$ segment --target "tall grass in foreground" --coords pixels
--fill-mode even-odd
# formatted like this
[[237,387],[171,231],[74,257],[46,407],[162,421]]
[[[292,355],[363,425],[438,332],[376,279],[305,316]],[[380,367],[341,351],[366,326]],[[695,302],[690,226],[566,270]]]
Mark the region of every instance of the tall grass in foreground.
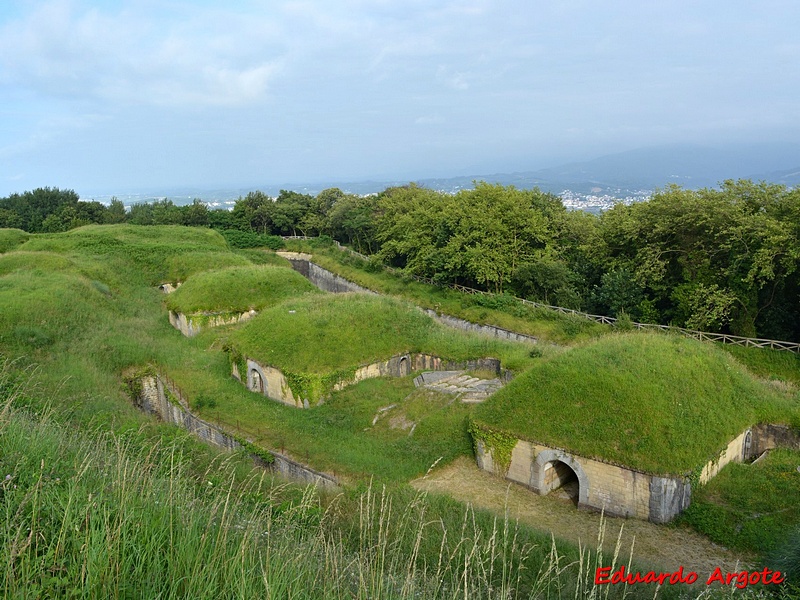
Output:
[[599,565],[629,563],[617,552],[612,559],[584,550],[567,556],[553,543],[531,544],[525,531],[507,519],[495,519],[490,526],[471,508],[464,511],[456,527],[437,513],[435,502],[421,494],[409,498],[368,488],[360,495],[344,494],[331,499],[320,498],[312,487],[304,490],[276,483],[263,472],[253,470],[250,477],[240,481],[228,459],[222,459],[202,473],[193,472],[191,458],[180,443],[141,444],[141,436],[83,432],[60,424],[55,413],[36,414],[14,406],[14,398],[26,390],[0,373],[0,512],[2,519],[0,594],[5,598],[373,598],[563,598],[652,597],[657,590],[647,587],[593,586],[594,569]]

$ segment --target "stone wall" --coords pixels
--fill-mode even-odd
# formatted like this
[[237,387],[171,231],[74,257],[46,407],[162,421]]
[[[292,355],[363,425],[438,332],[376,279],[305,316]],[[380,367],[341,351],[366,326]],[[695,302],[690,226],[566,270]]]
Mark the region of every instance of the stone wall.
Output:
[[749,454],[748,459],[758,457],[766,451],[776,448],[782,447],[800,450],[800,431],[784,424],[760,424],[752,428],[753,435],[749,447]]
[[308,408],[308,402],[295,397],[283,373],[274,367],[263,365],[250,359],[245,360],[247,371],[243,378],[235,362],[232,366],[232,375],[246,386],[248,390],[258,393],[288,405],[300,408]]
[[[165,422],[177,425],[189,431],[207,443],[229,451],[242,449],[242,445],[236,439],[219,428],[197,417],[191,413],[185,400],[175,387],[163,381],[161,377],[149,375],[141,378],[141,391],[139,397],[134,399],[138,407],[147,413],[155,415]],[[326,473],[319,472],[283,454],[269,450],[274,460],[270,464],[255,455],[254,458],[259,464],[290,479],[323,487],[330,488],[338,486],[336,478]]]
[[[505,473],[493,462],[491,451],[478,439],[476,456],[478,467],[521,484],[543,495],[558,487],[570,473],[566,467],[574,473],[579,483],[578,507],[602,510],[615,516],[634,517],[658,523],[668,522],[687,509],[691,501],[691,483],[688,476],[676,475],[654,475],[623,466],[571,454],[563,450],[519,439],[512,452],[510,465]],[[800,448],[800,434],[786,425],[761,424],[746,430],[734,438],[715,458],[704,465],[699,473],[698,484],[705,484],[730,462],[741,462],[759,455],[767,450],[778,447]]]
[[425,309],[424,312],[439,322],[449,327],[466,331],[473,332],[512,341],[520,342],[537,343],[538,339],[536,337],[515,332],[494,326],[478,324],[445,314],[441,314],[431,309]]
[[[659,522],[665,522],[673,518],[688,505],[690,486],[682,477],[667,478],[655,476],[617,465],[574,455],[562,450],[518,439],[512,453],[507,473],[500,473],[491,456],[491,451],[486,449],[482,442],[478,442],[478,467],[494,473],[525,486],[542,495],[558,487],[574,473],[579,485],[577,503],[580,508],[602,510],[611,515],[625,517],[632,517]],[[680,502],[675,506],[675,491],[680,495]]]
[[169,310],[169,316],[170,324],[181,332],[185,337],[192,337],[198,334],[203,329],[207,328],[240,323],[249,320],[258,313],[253,310],[241,313],[233,313],[229,312],[219,313],[199,313],[187,315]]
[[745,452],[745,444],[747,439],[752,439],[752,435],[751,428],[743,432],[735,438],[722,450],[718,456],[710,461],[702,468],[698,482],[703,485],[718,474],[721,469],[730,462],[741,462],[749,458],[749,452]]
[[[415,371],[466,370],[488,370],[507,378],[511,375],[502,371],[500,360],[492,358],[485,358],[466,361],[449,361],[436,356],[417,353],[393,356],[385,361],[379,361],[358,367],[352,378],[342,380],[334,384],[332,390],[337,391],[366,379],[381,377],[404,377]],[[309,399],[297,397],[292,391],[284,374],[276,368],[262,364],[245,357],[247,372],[244,376],[239,372],[239,366],[234,362],[231,368],[232,376],[240,381],[251,391],[256,392],[288,405],[300,408],[310,408]]]

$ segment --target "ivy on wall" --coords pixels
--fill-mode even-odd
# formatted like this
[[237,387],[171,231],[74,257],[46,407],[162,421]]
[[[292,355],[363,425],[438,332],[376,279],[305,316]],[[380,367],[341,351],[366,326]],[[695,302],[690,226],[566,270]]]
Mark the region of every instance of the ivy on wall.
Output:
[[478,442],[482,443],[485,451],[490,452],[494,465],[496,465],[504,475],[507,473],[511,463],[512,452],[518,441],[517,437],[505,432],[491,428],[474,420],[470,420],[468,430],[473,439],[473,444],[476,454],[478,450]]

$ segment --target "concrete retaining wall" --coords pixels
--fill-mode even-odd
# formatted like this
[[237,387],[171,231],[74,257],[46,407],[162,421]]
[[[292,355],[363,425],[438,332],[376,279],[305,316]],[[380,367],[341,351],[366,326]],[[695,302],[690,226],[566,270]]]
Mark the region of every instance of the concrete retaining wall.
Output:
[[[141,378],[141,394],[133,400],[141,410],[157,416],[163,421],[182,427],[195,435],[205,442],[229,451],[242,449],[242,445],[231,436],[219,428],[195,416],[189,411],[187,403],[178,390],[163,381],[161,377],[149,375]],[[270,450],[274,460],[271,464],[256,456],[253,457],[259,464],[290,479],[323,487],[330,488],[338,486],[338,481],[331,475],[317,471],[282,454]]]
[[253,310],[241,313],[199,313],[187,315],[180,313],[169,311],[169,316],[170,324],[181,332],[185,337],[192,337],[198,334],[203,329],[207,328],[240,323],[249,320],[258,313]]
[[424,312],[439,322],[449,327],[466,331],[468,331],[512,341],[520,342],[537,343],[538,339],[536,337],[515,332],[494,326],[477,324],[459,318],[444,314],[440,314],[435,311],[427,308]]
[[[511,375],[502,371],[500,360],[492,358],[486,358],[457,362],[426,354],[412,353],[413,354],[398,355],[385,360],[361,366],[356,369],[353,378],[344,379],[334,384],[332,390],[337,391],[366,379],[380,377],[404,377],[416,371],[465,370],[488,370],[507,378]],[[310,399],[297,397],[289,386],[287,379],[281,371],[268,365],[263,365],[246,357],[245,362],[248,371],[244,377],[240,372],[237,364],[233,363],[231,368],[233,376],[245,385],[249,390],[263,395],[288,405],[300,408],[310,408]]]
[[[575,473],[579,483],[578,506],[598,510],[617,516],[634,517],[658,523],[668,522],[687,509],[691,501],[691,484],[688,476],[676,475],[654,475],[619,465],[575,455],[560,449],[518,439],[513,451],[508,471],[503,473],[493,460],[490,450],[478,439],[476,456],[478,467],[526,486],[538,493],[544,495],[559,486],[565,477],[571,475],[563,466]],[[703,465],[698,480],[699,485],[705,484],[730,462],[741,462],[759,455],[766,450],[778,447],[800,448],[800,434],[785,425],[762,424],[753,427],[736,436],[716,458]]]

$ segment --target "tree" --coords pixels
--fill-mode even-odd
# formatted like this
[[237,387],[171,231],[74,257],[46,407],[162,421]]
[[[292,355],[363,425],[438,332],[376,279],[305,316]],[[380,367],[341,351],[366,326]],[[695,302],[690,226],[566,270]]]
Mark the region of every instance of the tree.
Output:
[[105,222],[109,224],[116,224],[125,222],[127,215],[123,202],[114,196],[111,199],[105,218]]

